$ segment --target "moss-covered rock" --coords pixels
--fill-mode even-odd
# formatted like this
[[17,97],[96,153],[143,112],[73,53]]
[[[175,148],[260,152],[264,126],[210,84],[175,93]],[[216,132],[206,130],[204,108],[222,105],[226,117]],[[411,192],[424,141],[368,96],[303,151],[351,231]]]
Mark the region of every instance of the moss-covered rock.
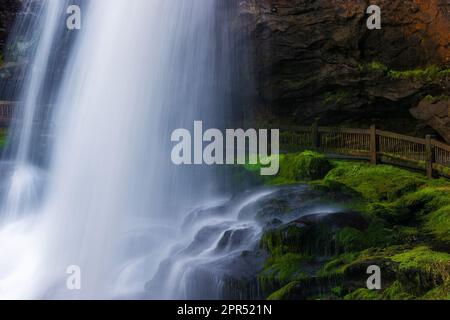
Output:
[[422,295],[440,285],[444,284],[450,280],[450,254],[443,252],[436,252],[425,246],[419,246],[408,251],[391,256],[392,261],[397,262],[399,271],[398,276],[399,280],[406,289],[409,292],[416,295]]
[[382,294],[382,299],[385,300],[412,300],[416,298],[415,296],[407,292],[404,287],[400,281],[396,281],[390,285]]
[[293,281],[291,282],[280,289],[272,293],[267,299],[268,300],[291,300],[293,297],[298,288],[301,284],[301,281]]
[[[266,286],[266,296],[272,299],[313,299],[317,298],[346,299],[377,299],[396,300],[419,299],[449,299],[450,285],[449,275],[450,265],[450,181],[443,179],[429,180],[422,174],[386,165],[374,166],[364,163],[345,161],[331,161],[331,168],[323,179],[309,182],[309,192],[328,196],[315,198],[323,203],[340,207],[342,212],[303,215],[290,222],[285,221],[266,229],[262,237],[260,247],[271,257],[260,279]],[[300,155],[284,155],[279,176],[269,182],[276,185],[287,181],[291,184],[306,180],[305,175],[299,174]],[[374,291],[366,289],[367,269],[371,265],[378,265],[382,271],[382,290]],[[311,197],[303,190],[305,199],[290,195],[288,199],[307,203]]]
[[[7,136],[8,134],[6,129],[1,129],[0,127],[0,151],[6,144]],[[0,64],[1,66],[1,62]]]
[[385,227],[382,221],[374,220],[367,229],[363,231],[352,228],[343,228],[336,234],[335,239],[337,247],[340,248],[340,252],[351,252],[360,251],[372,247],[378,247],[382,248],[393,244],[397,242],[394,235],[394,231]]
[[381,296],[379,292],[375,290],[371,290],[364,288],[360,288],[345,296],[344,299],[347,300],[380,300]]
[[336,212],[336,213],[308,215],[300,218],[293,222],[265,232],[262,237],[261,246],[273,255],[284,254],[288,252],[294,252],[306,255],[323,256],[330,256],[334,255],[338,252],[344,252],[348,249],[353,249],[351,241],[345,237],[344,233],[356,232],[361,232],[367,229],[368,224],[364,217],[357,213],[351,212]]
[[258,277],[261,287],[265,290],[269,290],[272,288],[279,288],[293,281],[298,281],[307,278],[307,274],[301,269],[302,265],[312,260],[312,257],[292,253],[288,253],[283,255],[272,255],[267,261],[263,271],[262,271]]
[[350,188],[360,193],[366,199],[370,201],[393,201],[404,195],[415,191],[426,183],[426,178],[422,175],[415,173],[406,170],[385,165],[374,166],[364,163],[358,163],[341,161],[336,163],[336,168],[330,171],[324,180],[330,180],[341,183]]
[[280,183],[302,181],[309,181],[321,179],[333,168],[330,162],[324,155],[310,151],[306,151],[298,154],[289,154],[280,160],[280,170],[279,174],[273,183]]
[[444,243],[448,246],[450,246],[450,206],[446,206],[436,211],[431,213],[426,219],[427,220],[425,226],[426,230],[430,232],[436,239],[438,241]]

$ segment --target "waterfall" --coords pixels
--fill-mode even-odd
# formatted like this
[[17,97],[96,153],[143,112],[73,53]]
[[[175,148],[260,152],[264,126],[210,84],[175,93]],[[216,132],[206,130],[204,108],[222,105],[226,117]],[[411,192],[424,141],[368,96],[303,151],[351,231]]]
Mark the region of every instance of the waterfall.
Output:
[[[8,161],[13,163],[2,211],[2,216],[10,216],[0,225],[0,298],[146,298],[145,284],[157,270],[159,263],[166,255],[180,230],[179,225],[188,208],[200,201],[216,197],[217,175],[209,168],[177,168],[170,162],[170,133],[177,128],[192,126],[193,120],[201,120],[211,127],[221,127],[229,115],[232,68],[228,43],[230,39],[227,28],[218,22],[218,8],[228,1],[99,0],[82,2],[82,30],[67,31],[65,27],[67,1],[48,0],[43,3],[36,29],[28,30],[39,35],[35,49],[29,58],[31,63],[21,101],[24,106],[21,124],[13,127],[11,145],[15,151]],[[52,118],[45,161],[37,161],[30,154],[34,147],[36,114],[44,95],[51,104]],[[65,46],[69,54],[67,60],[58,65],[63,69],[61,78],[49,77],[53,51],[71,33],[77,34]],[[66,285],[68,266],[78,266],[81,271],[81,290],[69,290]],[[158,292],[153,292],[152,297],[159,297]]]
[[41,191],[42,186],[43,174],[36,162],[36,149],[35,144],[39,146],[39,140],[44,134],[43,128],[45,124],[39,124],[36,120],[41,117],[44,110],[40,107],[48,98],[50,79],[53,72],[57,69],[55,55],[57,48],[61,41],[62,27],[61,18],[66,6],[66,1],[52,1],[42,4],[31,1],[25,1],[22,16],[16,24],[16,45],[27,48],[24,53],[17,53],[24,64],[30,64],[21,85],[16,84],[14,88],[3,88],[3,94],[7,91],[19,91],[18,95],[21,102],[16,112],[10,135],[10,141],[5,158],[11,161],[4,161],[1,166],[1,174],[7,177],[7,183],[2,187],[0,208],[2,213],[0,220],[12,219],[29,210],[34,206]]

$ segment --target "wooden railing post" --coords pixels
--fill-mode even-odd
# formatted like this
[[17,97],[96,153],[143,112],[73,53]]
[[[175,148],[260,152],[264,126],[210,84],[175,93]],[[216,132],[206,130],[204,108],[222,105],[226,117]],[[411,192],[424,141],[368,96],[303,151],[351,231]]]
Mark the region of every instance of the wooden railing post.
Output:
[[426,155],[426,167],[427,177],[430,179],[434,178],[433,177],[433,168],[434,156],[433,147],[431,141],[431,135],[426,135],[426,151],[425,149]]
[[378,149],[377,144],[376,127],[375,125],[371,125],[370,130],[370,163],[373,165],[377,165],[378,159],[377,158]]
[[312,145],[315,150],[319,149],[320,145],[320,139],[318,127],[318,120],[316,119],[312,125],[311,129]]

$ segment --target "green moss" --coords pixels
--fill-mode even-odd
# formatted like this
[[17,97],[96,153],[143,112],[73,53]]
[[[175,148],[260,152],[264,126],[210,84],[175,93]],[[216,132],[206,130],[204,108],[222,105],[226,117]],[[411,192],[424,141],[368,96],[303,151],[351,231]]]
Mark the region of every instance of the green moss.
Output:
[[[261,284],[271,292],[270,299],[288,299],[296,294],[308,294],[308,286],[320,286],[321,297],[356,299],[385,299],[392,300],[415,299],[447,299],[450,291],[450,255],[447,251],[450,243],[450,182],[444,179],[430,180],[423,175],[387,165],[373,166],[365,163],[345,161],[330,161],[330,169],[323,179],[309,182],[310,190],[327,195],[325,202],[335,203],[361,213],[370,226],[364,230],[342,226],[337,228],[331,224],[315,223],[311,225],[289,224],[265,232],[260,245],[271,255],[260,277]],[[282,160],[279,176],[268,183],[297,183],[307,180],[304,176],[311,176],[311,170],[301,171],[305,168],[315,168],[307,161],[300,161],[301,157],[318,159],[317,153],[308,152],[301,154],[286,155]],[[382,267],[384,291],[371,291],[364,288],[367,267],[373,263]],[[432,245],[440,248],[441,252],[432,249]],[[305,274],[302,270],[306,270],[315,276]],[[342,202],[342,194],[346,200]]]
[[393,213],[409,213],[410,216],[414,216],[418,224],[424,223],[424,230],[433,236],[439,241],[449,244],[450,242],[450,185],[447,181],[441,180],[436,180],[421,188],[417,191],[406,195],[394,202],[386,205]]
[[393,244],[394,238],[393,231],[384,227],[384,224],[380,221],[375,221],[370,224],[369,229],[362,231],[352,228],[344,228],[339,231],[335,236],[336,242],[337,247],[341,249],[341,251],[346,252],[351,252],[360,251],[372,247],[383,247],[388,246]]
[[380,62],[376,61],[372,61],[372,62],[365,64],[361,64],[359,67],[361,71],[372,72],[386,72],[389,70],[388,67]]
[[334,296],[339,297],[343,297],[344,288],[341,286],[336,286],[331,289],[331,292]]
[[332,105],[339,105],[343,104],[348,97],[349,95],[349,93],[345,91],[341,90],[340,91],[334,92],[327,92],[324,97],[323,101],[323,105],[325,106]]
[[352,228],[347,227],[339,231],[336,236],[336,240],[338,245],[346,252],[359,251],[363,249],[364,245],[361,240],[364,240],[364,234],[362,231]]
[[308,277],[302,270],[302,265],[306,262],[311,261],[311,257],[292,253],[287,254],[278,256],[272,256],[267,260],[263,271],[259,274],[258,278],[261,288],[266,291],[270,291],[274,288],[278,288],[287,284],[293,281],[299,281]]
[[375,202],[368,204],[367,211],[373,215],[382,219],[390,223],[401,223],[410,220],[414,215],[411,211],[406,208],[397,205],[396,203]]
[[425,226],[426,230],[436,237],[437,240],[445,243],[450,244],[450,206],[446,206],[432,213],[426,218],[426,222]]
[[299,242],[303,236],[303,230],[294,225],[289,225],[277,229],[266,231],[263,235],[261,239],[261,247],[268,251],[272,256],[279,256],[284,254],[288,252],[296,252]]
[[396,203],[397,207],[403,207],[408,209],[413,210],[421,214],[427,214],[445,206],[450,205],[450,184],[445,185],[435,185],[425,186],[416,192],[406,195],[400,199]]
[[437,96],[427,95],[424,99],[428,102],[433,104],[440,101],[450,100],[450,96],[444,94],[442,95]]
[[360,288],[349,294],[344,297],[345,300],[379,300],[381,299],[381,295],[379,291],[366,289],[364,288]]
[[[6,145],[8,133],[6,129],[0,129],[0,149],[1,149]],[[1,62],[0,64],[1,66]]]
[[426,179],[424,176],[405,170],[386,165],[373,166],[364,163],[344,162],[339,162],[339,165],[334,169],[330,171],[324,180],[331,180],[336,181],[360,193],[366,199],[370,201],[392,201],[408,193],[413,192],[426,183]]
[[382,299],[387,300],[412,300],[416,298],[415,296],[407,292],[400,281],[396,281],[388,287],[382,294]]
[[412,244],[417,243],[418,239],[422,238],[421,232],[417,227],[399,226],[398,225],[393,227],[393,243],[400,244]]
[[299,154],[293,154],[287,155],[284,159],[280,161],[280,173],[279,177],[289,181],[301,181],[322,179],[332,168],[331,164],[325,156],[311,151],[306,151]]
[[318,271],[317,275],[320,277],[334,277],[343,275],[346,267],[358,257],[358,253],[346,253],[338,255],[324,265],[323,268]]
[[429,291],[424,295],[420,298],[423,300],[450,300],[450,282],[446,284],[442,285],[435,288]]
[[420,246],[406,252],[397,254],[392,257],[392,260],[399,263],[399,269],[421,269],[425,268],[430,270],[437,265],[447,265],[447,267],[450,267],[450,254],[442,252],[436,252],[425,246]]
[[323,255],[327,256],[335,253],[336,247],[334,239],[334,234],[336,231],[331,227],[324,225],[315,225],[304,227],[291,224],[265,233],[262,238],[262,246],[273,255],[278,255],[292,252],[307,255],[313,255],[318,256]]
[[302,283],[299,281],[293,281],[291,282],[280,289],[272,293],[267,299],[268,300],[287,300],[292,298],[292,292],[296,290],[296,288]]
[[435,65],[431,65],[423,68],[412,69],[414,70],[396,71],[392,70],[388,72],[389,76],[394,79],[406,79],[419,80],[427,82],[431,82],[442,79],[450,75],[450,69],[442,67]]
[[424,294],[438,286],[446,284],[450,281],[450,254],[443,252],[437,252],[432,250],[426,246],[420,246],[413,249],[395,255],[390,258],[394,261],[398,263],[398,278],[401,282],[404,288],[410,293],[418,296]]
[[425,67],[408,70],[392,70],[387,66],[377,61],[375,61],[365,64],[361,64],[359,67],[360,71],[365,72],[369,72],[382,73],[388,77],[392,79],[418,80],[426,82],[432,82],[440,80],[445,78],[450,75],[450,69],[444,66],[432,65]]

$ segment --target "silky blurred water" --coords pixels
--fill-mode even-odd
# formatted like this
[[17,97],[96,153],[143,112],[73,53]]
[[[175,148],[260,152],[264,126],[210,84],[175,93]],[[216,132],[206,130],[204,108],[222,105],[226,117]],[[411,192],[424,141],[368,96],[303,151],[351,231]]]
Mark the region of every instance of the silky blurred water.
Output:
[[[65,31],[67,1],[45,0],[34,23],[25,33],[34,33],[33,49],[27,55],[28,67],[21,97],[23,107],[20,119],[12,128],[7,155],[2,163],[2,195],[0,237],[0,298],[34,299],[39,298],[169,298],[179,296],[179,289],[170,284],[163,293],[145,291],[145,283],[151,279],[176,239],[182,237],[180,226],[189,207],[219,196],[217,176],[210,168],[175,168],[170,159],[170,133],[177,128],[190,128],[195,120],[202,120],[206,126],[220,128],[230,115],[230,89],[232,80],[227,27],[218,23],[217,1],[108,0],[82,1],[82,30]],[[81,267],[81,290],[68,290],[66,268],[72,264]],[[37,115],[41,104],[51,104],[51,124],[38,125]],[[67,57],[56,64],[54,54],[62,46]],[[39,138],[47,145],[45,149],[35,148]],[[59,77],[50,75],[56,69],[61,70]]]

